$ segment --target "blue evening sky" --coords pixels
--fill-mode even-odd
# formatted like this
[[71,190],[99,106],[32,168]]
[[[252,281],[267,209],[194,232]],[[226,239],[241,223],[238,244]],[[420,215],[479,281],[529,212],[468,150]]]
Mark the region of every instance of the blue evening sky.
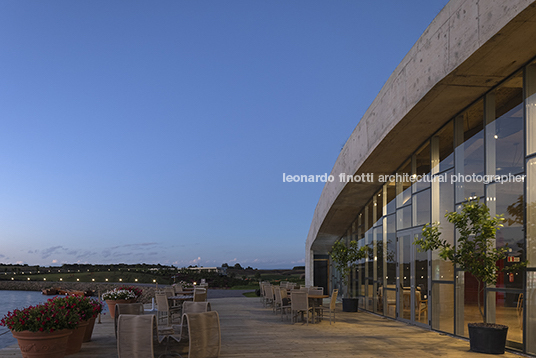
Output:
[[250,0],[74,1],[36,1],[2,0],[0,10],[0,262],[51,265],[66,263],[150,263],[215,266],[225,263],[262,268],[289,268],[304,264],[305,240],[324,183],[283,183],[283,174],[329,174],[343,145],[392,72],[447,1],[443,0],[381,1]]

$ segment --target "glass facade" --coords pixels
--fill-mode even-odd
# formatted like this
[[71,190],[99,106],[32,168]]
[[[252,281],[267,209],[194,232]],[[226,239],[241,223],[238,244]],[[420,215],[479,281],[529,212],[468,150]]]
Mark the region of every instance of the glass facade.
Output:
[[[360,307],[365,310],[459,336],[468,337],[467,323],[480,321],[483,314],[489,322],[508,325],[507,346],[531,354],[536,354],[536,340],[530,339],[536,332],[536,61],[518,71],[452,118],[439,130],[424,142],[393,174],[397,179],[382,184],[381,189],[372,195],[348,231],[360,245],[372,248],[369,257],[359,262],[353,275],[353,292],[360,300]],[[443,239],[455,245],[456,233],[452,224],[446,222],[445,213],[457,209],[463,202],[477,198],[488,205],[492,214],[501,214],[505,217],[504,226],[496,234],[495,247],[508,247],[508,258],[496,264],[503,269],[495,286],[485,288],[481,294],[475,278],[438,257],[437,252],[418,253],[412,241],[421,234],[423,224],[439,221]],[[509,272],[508,267],[516,263],[529,261],[525,272]]]

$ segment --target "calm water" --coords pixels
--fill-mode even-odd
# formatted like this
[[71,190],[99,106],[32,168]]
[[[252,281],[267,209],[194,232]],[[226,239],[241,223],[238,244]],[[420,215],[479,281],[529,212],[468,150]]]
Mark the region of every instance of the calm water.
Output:
[[[38,291],[18,291],[0,290],[0,319],[4,317],[8,312],[18,308],[18,309],[44,302],[48,299],[55,296],[47,296],[43,295]],[[18,342],[13,338],[9,330],[5,326],[0,326],[0,349],[16,343]]]

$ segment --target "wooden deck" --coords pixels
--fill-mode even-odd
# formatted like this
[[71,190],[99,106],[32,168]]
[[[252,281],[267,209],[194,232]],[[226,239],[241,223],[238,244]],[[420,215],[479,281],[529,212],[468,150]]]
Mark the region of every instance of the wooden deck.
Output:
[[[218,311],[220,317],[222,340],[221,358],[272,358],[279,357],[294,358],[327,357],[332,358],[363,357],[433,357],[437,356],[448,357],[484,357],[488,355],[470,352],[468,341],[445,335],[367,313],[345,313],[337,310],[336,323],[330,325],[328,319],[318,324],[292,323],[288,321],[281,321],[280,315],[273,314],[271,308],[264,308],[258,298],[233,298],[210,299],[212,309]],[[80,358],[117,358],[117,353],[112,321],[105,315],[102,325],[96,324],[92,342],[84,343],[81,352],[67,357]],[[0,350],[0,357],[23,357],[16,345]],[[187,358],[187,345],[173,343],[170,348],[180,351]],[[503,357],[507,358],[520,356],[507,352]]]

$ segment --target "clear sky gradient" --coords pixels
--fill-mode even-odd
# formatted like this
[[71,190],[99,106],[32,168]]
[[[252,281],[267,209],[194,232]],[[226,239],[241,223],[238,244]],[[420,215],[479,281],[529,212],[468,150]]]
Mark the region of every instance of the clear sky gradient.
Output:
[[324,183],[283,183],[283,174],[328,174],[345,142],[392,72],[447,1],[443,0],[332,1],[294,0],[53,1],[0,1],[0,262],[51,265],[66,263],[151,263],[212,266],[237,263],[256,268],[288,268],[304,264],[305,240]]

